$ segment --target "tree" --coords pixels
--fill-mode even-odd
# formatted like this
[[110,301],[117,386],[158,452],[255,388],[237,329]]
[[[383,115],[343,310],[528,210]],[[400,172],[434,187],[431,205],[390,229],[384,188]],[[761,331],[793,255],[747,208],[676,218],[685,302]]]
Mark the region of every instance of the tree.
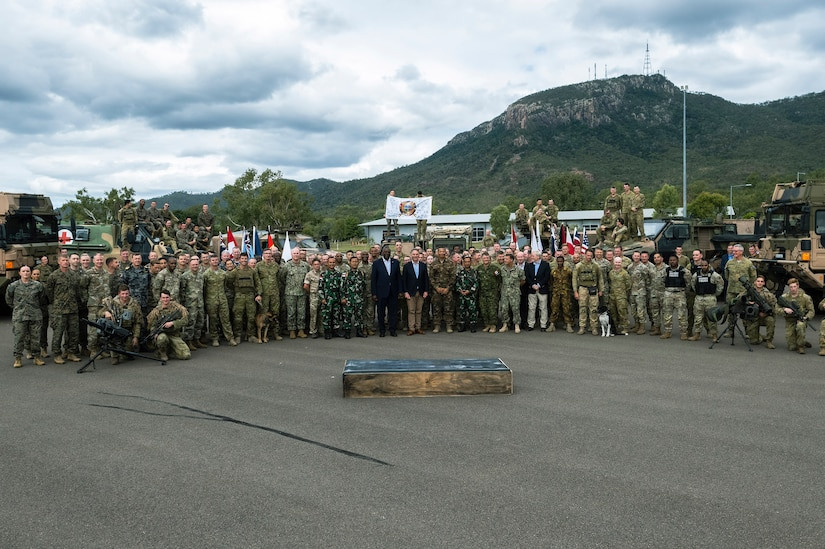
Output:
[[259,174],[255,169],[250,168],[232,184],[224,187],[222,194],[226,207],[216,206],[216,214],[231,225],[249,227],[253,226],[295,231],[302,229],[304,224],[313,220],[313,214],[310,208],[310,198],[305,193],[299,192],[296,186],[283,180],[280,172],[267,169]]
[[510,233],[510,211],[505,204],[501,204],[492,209],[490,216],[491,230],[499,239]]
[[549,176],[541,183],[541,197],[548,200],[553,199],[555,204],[561,210],[582,210],[595,206],[590,182],[584,175],[573,173],[561,173]]
[[717,214],[724,212],[728,202],[728,198],[718,193],[702,192],[691,202],[687,204],[688,214],[697,219],[714,219]]
[[364,231],[359,225],[359,220],[351,216],[338,218],[333,221],[329,236],[334,240],[341,241],[356,238],[362,238],[364,235]]
[[117,218],[117,213],[123,205],[125,200],[134,198],[135,192],[134,188],[124,187],[119,190],[113,188],[105,194],[103,199],[92,197],[85,187],[76,192],[75,199],[65,203],[64,207],[68,209],[70,217],[81,220],[90,220],[96,223],[114,223]]
[[655,210],[654,217],[660,218],[674,214],[676,210],[681,204],[681,197],[675,186],[665,183],[655,194],[651,203]]

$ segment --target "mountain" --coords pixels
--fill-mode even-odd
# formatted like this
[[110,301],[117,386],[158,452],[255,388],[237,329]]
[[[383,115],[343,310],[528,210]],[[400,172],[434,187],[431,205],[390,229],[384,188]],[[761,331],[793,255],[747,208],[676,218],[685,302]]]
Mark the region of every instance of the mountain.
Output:
[[[432,196],[435,213],[467,213],[488,211],[508,197],[527,198],[537,196],[543,179],[555,173],[576,172],[584,174],[592,183],[594,191],[593,207],[597,207],[606,189],[617,180],[638,184],[649,197],[665,182],[681,186],[682,172],[683,91],[662,76],[633,75],[569,85],[532,94],[511,104],[501,115],[451,139],[442,149],[417,163],[369,178],[338,183],[327,179],[298,183],[299,189],[315,197],[314,210],[330,210],[341,204],[361,204],[370,209],[382,209],[387,192],[395,188],[397,196],[413,196],[419,189]],[[812,172],[823,167],[822,152],[825,148],[825,92],[757,104],[736,104],[709,94],[690,92],[686,93],[688,181],[705,180],[709,188],[727,194],[729,185],[741,183],[752,173],[767,179],[777,174],[795,175],[797,171]]]

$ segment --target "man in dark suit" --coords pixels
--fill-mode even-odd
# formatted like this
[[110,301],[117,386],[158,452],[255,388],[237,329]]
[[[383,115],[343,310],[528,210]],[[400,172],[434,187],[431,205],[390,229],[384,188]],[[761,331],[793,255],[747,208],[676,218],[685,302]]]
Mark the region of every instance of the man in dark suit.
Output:
[[550,269],[549,264],[541,259],[541,255],[534,251],[531,255],[531,262],[526,264],[524,269],[525,275],[525,287],[528,293],[528,313],[527,317],[528,331],[534,330],[536,321],[536,312],[538,307],[541,330],[545,331],[548,324],[548,292],[550,276]]
[[404,265],[402,272],[401,285],[403,293],[407,303],[408,315],[408,336],[416,334],[425,334],[421,328],[421,323],[423,304],[427,296],[430,283],[426,264],[420,261],[420,252],[415,248],[411,253],[410,257],[411,261]]
[[397,259],[391,258],[391,252],[389,246],[385,245],[382,250],[382,257],[373,263],[371,274],[371,289],[373,300],[377,302],[378,314],[379,336],[384,337],[386,333],[385,314],[389,316],[389,331],[391,336],[395,337],[397,333],[398,297],[401,286],[400,264]]

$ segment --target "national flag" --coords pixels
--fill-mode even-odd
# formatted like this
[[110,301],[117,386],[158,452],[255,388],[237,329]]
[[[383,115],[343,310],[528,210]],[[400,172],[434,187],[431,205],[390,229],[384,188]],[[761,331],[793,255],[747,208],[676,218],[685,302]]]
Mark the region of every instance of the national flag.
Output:
[[539,222],[537,219],[535,229],[531,236],[531,248],[532,252],[541,254],[543,250],[540,234]]
[[254,225],[253,228],[251,242],[251,246],[252,252],[249,257],[261,257],[262,253],[261,243],[257,229]]
[[565,243],[567,247],[569,255],[573,255],[575,250],[573,245],[572,236],[568,228],[565,225]]
[[282,256],[284,261],[291,260],[292,253],[291,251],[291,247],[289,239],[288,230],[285,235],[285,239]]
[[513,224],[511,224],[511,241],[514,243],[518,244],[518,241],[516,232],[515,228]]
[[551,255],[555,255],[555,253],[558,248],[557,243],[556,227],[554,224],[551,228],[551,235],[549,244],[550,246],[550,251]]
[[586,231],[583,231],[582,239],[581,242],[581,246],[583,250],[585,250],[589,249],[589,244],[587,236]]
[[578,232],[578,227],[576,227],[573,233],[572,240],[574,247],[579,246],[581,246],[581,241]]
[[251,256],[251,243],[250,234],[244,226],[242,236],[242,244],[241,248],[242,252],[245,252],[249,256]]
[[238,247],[233,234],[229,227],[227,227],[226,242],[226,249],[231,253]]
[[272,226],[268,226],[267,243],[267,249],[271,249],[275,246],[272,234],[271,227]]

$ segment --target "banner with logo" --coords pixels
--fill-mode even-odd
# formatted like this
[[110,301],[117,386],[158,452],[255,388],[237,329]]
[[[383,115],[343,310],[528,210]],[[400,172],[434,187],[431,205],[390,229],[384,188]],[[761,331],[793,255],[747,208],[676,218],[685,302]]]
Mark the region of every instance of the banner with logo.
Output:
[[432,196],[403,198],[388,195],[386,203],[385,216],[388,219],[398,219],[404,217],[409,217],[417,219],[424,219],[429,220],[431,216],[432,206]]

